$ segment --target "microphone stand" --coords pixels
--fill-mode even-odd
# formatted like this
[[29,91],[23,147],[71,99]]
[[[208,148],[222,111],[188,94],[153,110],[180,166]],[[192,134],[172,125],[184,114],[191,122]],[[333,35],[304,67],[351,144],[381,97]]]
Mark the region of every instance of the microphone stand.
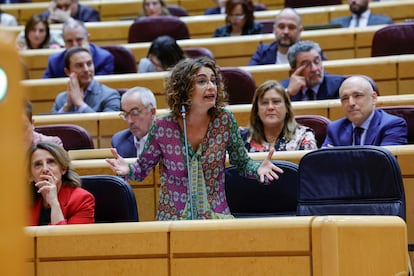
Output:
[[193,212],[193,202],[191,181],[192,179],[190,165],[188,147],[188,142],[186,124],[186,108],[184,104],[182,105],[181,106],[181,113],[183,121],[184,140],[185,142],[185,150],[186,162],[188,177],[188,185],[190,201],[189,204],[190,202],[191,219],[193,220],[194,219]]

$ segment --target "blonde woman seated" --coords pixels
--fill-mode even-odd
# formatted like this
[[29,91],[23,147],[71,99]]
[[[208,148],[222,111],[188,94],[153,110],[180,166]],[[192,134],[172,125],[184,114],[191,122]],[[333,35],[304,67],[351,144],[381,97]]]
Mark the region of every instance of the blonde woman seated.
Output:
[[241,135],[245,143],[245,146],[249,152],[264,152],[269,151],[272,147],[277,151],[308,150],[317,149],[316,140],[312,129],[298,124],[295,120],[293,111],[290,99],[284,88],[276,81],[270,80],[265,82],[256,89],[253,100],[250,118],[250,128],[240,128]]

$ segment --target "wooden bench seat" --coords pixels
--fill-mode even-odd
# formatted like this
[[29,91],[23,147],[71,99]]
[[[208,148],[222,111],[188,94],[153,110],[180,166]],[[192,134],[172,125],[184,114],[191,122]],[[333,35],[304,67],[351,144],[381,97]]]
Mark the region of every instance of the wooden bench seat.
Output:
[[[414,84],[414,73],[411,69],[414,63],[414,55],[399,55],[395,56],[339,60],[330,60],[324,62],[324,67],[329,73],[346,75],[355,74],[364,74],[373,78],[377,83],[381,95],[400,95],[413,93],[412,88]],[[154,72],[156,73],[134,74],[127,74],[95,77],[97,81],[116,89],[130,88],[136,86],[142,86],[150,88],[156,96],[158,108],[167,108],[166,101],[163,91],[165,78],[168,76],[169,72]],[[34,110],[34,114],[47,113],[51,111],[56,95],[60,92],[66,90],[67,84],[67,78],[59,78],[55,79],[47,79],[25,80],[21,82],[26,91],[27,98],[33,102]],[[273,79],[280,81],[288,77],[289,65],[263,65],[261,66],[254,66],[240,67],[251,72],[258,86],[266,80]]]

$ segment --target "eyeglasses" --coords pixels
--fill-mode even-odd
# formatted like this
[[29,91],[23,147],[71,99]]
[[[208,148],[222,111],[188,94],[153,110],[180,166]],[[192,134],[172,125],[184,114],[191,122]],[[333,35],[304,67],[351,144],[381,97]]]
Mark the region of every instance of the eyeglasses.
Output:
[[120,112],[119,117],[124,120],[127,120],[129,116],[133,117],[134,118],[139,117],[142,113],[147,107],[148,106],[145,106],[141,108],[136,107],[131,109],[129,112],[123,111]]
[[240,20],[244,19],[245,15],[243,14],[236,14],[232,15],[227,16],[232,19]]

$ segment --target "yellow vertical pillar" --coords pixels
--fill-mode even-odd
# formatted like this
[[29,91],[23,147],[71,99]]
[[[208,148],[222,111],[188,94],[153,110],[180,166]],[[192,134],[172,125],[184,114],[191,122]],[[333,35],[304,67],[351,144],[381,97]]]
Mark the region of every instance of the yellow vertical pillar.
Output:
[[0,123],[2,130],[0,136],[1,153],[0,156],[0,181],[1,185],[0,202],[0,257],[1,261],[0,270],[0,275],[27,275],[26,270],[25,259],[28,255],[27,245],[23,227],[26,223],[27,219],[27,196],[25,160],[24,160],[26,148],[23,142],[23,126],[22,121],[23,115],[23,100],[24,92],[20,86],[20,82],[22,75],[22,66],[15,48],[14,37],[4,30],[0,30]]

